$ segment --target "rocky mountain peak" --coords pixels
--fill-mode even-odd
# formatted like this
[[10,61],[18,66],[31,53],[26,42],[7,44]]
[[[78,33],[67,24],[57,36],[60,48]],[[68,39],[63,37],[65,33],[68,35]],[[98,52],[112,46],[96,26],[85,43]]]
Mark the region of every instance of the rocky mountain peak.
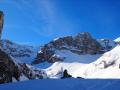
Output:
[[63,58],[59,58],[59,57],[55,55],[55,52],[58,50],[67,50],[73,53],[80,55],[87,54],[92,54],[90,55],[95,54],[100,52],[98,51],[100,51],[102,47],[99,42],[92,37],[90,33],[86,32],[82,32],[84,33],[79,33],[75,36],[68,36],[56,39],[43,46],[38,54],[36,60],[32,63],[34,64],[39,63],[45,61],[52,62],[61,61],[65,60]]
[[91,34],[88,32],[81,32],[83,33],[79,33],[75,36],[77,37],[81,37],[88,38],[92,38]]

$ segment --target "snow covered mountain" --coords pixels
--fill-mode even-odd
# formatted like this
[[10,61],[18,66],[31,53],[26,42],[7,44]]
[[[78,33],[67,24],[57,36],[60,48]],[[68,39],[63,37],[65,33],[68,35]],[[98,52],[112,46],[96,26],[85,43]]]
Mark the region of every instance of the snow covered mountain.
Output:
[[[0,49],[0,84],[4,83],[13,82],[22,81],[27,80],[40,79],[46,78],[46,74],[43,70],[36,68],[33,67],[25,63],[31,63],[32,59],[34,59],[34,56],[35,58],[37,52],[36,51],[38,50],[34,50],[34,48],[30,46],[20,45],[10,42],[12,41],[7,40],[3,40],[1,41],[0,42],[0,46],[1,44]],[[28,60],[30,61],[27,61]]]
[[26,80],[41,79],[46,78],[46,74],[43,70],[35,68],[32,67],[32,66],[25,64],[19,63],[13,58],[9,55],[5,53],[1,47],[0,49],[0,84],[3,83],[13,82]]
[[39,64],[39,63],[43,64],[43,62],[53,63],[57,61],[73,62],[90,63],[94,61],[99,58],[102,54],[110,50],[114,47],[116,46],[116,42],[108,39],[99,39],[97,40],[92,37],[89,33],[85,32],[86,33],[79,33],[78,35],[74,36],[68,36],[61,38],[56,39],[47,44],[45,44],[40,50],[40,47],[36,47],[25,45],[21,45],[14,43],[9,40],[1,40],[1,45],[4,51],[9,55],[13,57],[16,61],[29,64]]
[[[78,78],[103,78],[120,78],[119,73],[120,75],[120,69],[119,71],[120,66],[120,62],[119,58],[120,48],[118,41],[114,41],[109,39],[94,39],[90,34],[85,32],[86,33],[79,33],[78,35],[74,36],[69,36],[61,38],[56,39],[47,44],[46,44],[39,50],[38,48],[30,46],[16,44],[8,40],[1,40],[1,46],[0,57],[0,62],[3,63],[3,64],[0,64],[0,67],[2,71],[6,70],[7,68],[7,73],[3,72],[0,73],[2,75],[4,75],[8,78],[4,80],[3,76],[1,76],[1,83],[28,80],[38,79],[49,78],[63,78],[64,76]],[[31,64],[32,61],[33,66],[27,64]],[[5,64],[4,67],[1,66]]]
[[35,47],[26,45],[21,45],[11,42],[13,41],[7,40],[1,40],[1,46],[6,53],[11,56],[14,57],[14,58],[16,61],[30,64],[34,59],[37,55],[37,53],[39,49],[39,47]]
[[38,64],[44,62],[48,62],[53,63],[58,61],[71,62],[77,62],[86,63],[90,63],[97,59],[104,53],[110,50],[116,46],[116,42],[112,40],[108,39],[99,39],[97,40],[93,38],[90,34],[91,33],[85,32],[83,33],[79,33],[78,35],[74,36],[70,36],[59,38],[56,39],[43,46],[37,55],[36,60],[31,64]]
[[67,70],[70,75],[73,75],[71,76],[77,78],[77,77],[97,79],[98,78],[104,79],[113,78],[111,79],[119,78],[120,80],[120,45],[117,45],[115,48],[108,52],[107,52],[100,57],[100,58],[93,62],[89,64],[80,63],[76,62],[73,63],[59,62],[54,63],[52,66],[46,69],[47,75],[49,75],[50,78],[60,78],[62,77],[62,73],[59,73],[65,70]]

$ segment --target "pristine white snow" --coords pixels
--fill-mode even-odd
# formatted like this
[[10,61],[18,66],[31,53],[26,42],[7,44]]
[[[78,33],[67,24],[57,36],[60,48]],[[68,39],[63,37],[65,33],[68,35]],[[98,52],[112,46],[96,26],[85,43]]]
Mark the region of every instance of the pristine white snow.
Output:
[[90,63],[98,59],[101,55],[102,54],[97,54],[93,55],[87,54],[79,55],[75,53],[70,52],[72,51],[66,50],[58,50],[55,52],[55,56],[56,55],[62,58],[66,58],[64,60],[64,62],[72,62],[70,63],[75,62],[86,63]]
[[61,77],[61,73],[59,72],[61,72],[66,69],[67,69],[69,74],[76,78],[76,77],[91,78],[103,78],[101,79],[106,78],[120,78],[120,47],[119,45],[117,46],[112,50],[104,54],[100,58],[93,62],[89,64],[87,64],[76,62],[72,63],[68,62],[70,63],[64,62],[57,62],[55,63],[50,67],[46,69],[45,69],[49,78],[59,78]]
[[112,50],[102,55],[104,56],[101,57],[96,61],[91,64],[95,65],[95,70],[97,71],[92,72],[89,76],[88,74],[88,78],[120,78],[120,45],[117,46]]
[[[102,56],[102,54],[94,54],[96,55],[85,54],[81,55],[74,53],[69,50],[56,50],[54,55],[53,56],[53,57],[56,56],[60,58],[64,58],[63,64],[64,63],[68,63],[72,64],[73,63],[83,63],[87,64],[92,62],[96,60]],[[50,67],[53,63],[45,62],[42,63],[34,65],[35,67],[43,69]]]
[[120,37],[118,37],[118,38],[113,41],[117,42],[120,42]]

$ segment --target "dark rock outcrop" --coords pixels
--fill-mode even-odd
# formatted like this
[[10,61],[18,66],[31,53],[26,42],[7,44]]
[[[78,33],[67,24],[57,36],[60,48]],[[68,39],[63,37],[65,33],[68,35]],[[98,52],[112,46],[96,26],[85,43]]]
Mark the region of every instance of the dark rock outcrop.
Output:
[[22,64],[18,64],[20,65],[22,74],[30,80],[37,79],[42,79],[46,77],[46,75],[45,71],[39,69],[33,68],[29,65],[24,63]]
[[45,74],[44,71],[43,71],[39,69],[39,70],[34,68],[34,69],[27,65],[26,64],[18,63],[11,57],[15,57],[13,58],[18,57],[23,57],[25,56],[30,57],[31,53],[33,53],[31,49],[31,47],[20,46],[20,45],[15,44],[8,40],[1,40],[2,31],[3,25],[3,12],[0,11],[0,84],[12,82],[14,82],[13,79],[18,80],[16,81],[21,81],[21,77],[25,77],[31,80],[32,79],[40,79],[44,78]]
[[101,51],[102,45],[101,47],[100,43],[96,42],[98,41],[93,38],[92,37],[88,32],[84,32],[86,33],[80,33],[77,35],[73,37],[74,36],[69,36],[61,38],[59,38],[56,40],[52,41],[49,43],[44,45],[41,50],[38,54],[36,59],[35,60],[32,64],[37,64],[41,62],[47,61],[50,62],[63,61],[64,59],[65,58],[60,58],[56,56],[55,55],[55,51],[58,50],[68,50],[72,52],[80,55],[85,54],[94,54],[99,53],[100,49]]
[[3,18],[4,15],[2,11],[0,11],[0,40],[1,38],[2,33],[3,23],[4,19]]
[[73,76],[67,73],[69,72],[66,70],[64,70],[63,74],[63,78],[62,76],[61,79],[70,78]]
[[46,73],[42,70],[34,68],[33,68],[30,66],[26,64],[18,63],[15,62],[12,58],[13,57],[11,57],[3,51],[0,49],[0,84],[5,83],[13,82],[13,78],[17,80],[17,81],[21,81],[21,77],[25,77],[29,79],[27,80],[38,79],[43,79],[46,75]]
[[9,55],[5,53],[1,47],[1,39],[3,24],[4,19],[3,16],[4,16],[2,11],[0,11],[0,84],[3,83],[13,82],[12,81],[13,76],[15,79],[19,81],[20,73],[19,69],[17,65]]
[[0,49],[0,83],[5,83],[12,82],[12,78],[14,77],[15,79],[19,81],[20,73],[18,66],[14,63],[16,62],[13,62],[12,58],[3,51]]

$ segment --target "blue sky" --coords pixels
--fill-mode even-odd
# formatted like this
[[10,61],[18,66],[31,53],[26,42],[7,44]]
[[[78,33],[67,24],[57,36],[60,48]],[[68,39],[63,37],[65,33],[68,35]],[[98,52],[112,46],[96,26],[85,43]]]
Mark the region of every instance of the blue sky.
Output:
[[7,39],[9,39],[15,42],[23,44],[40,45],[48,42],[55,38],[70,35],[75,35],[80,32],[89,32],[96,38],[109,38],[114,39],[120,36],[120,0],[0,0],[0,10],[4,11],[5,15],[4,31],[3,36],[2,38]]

